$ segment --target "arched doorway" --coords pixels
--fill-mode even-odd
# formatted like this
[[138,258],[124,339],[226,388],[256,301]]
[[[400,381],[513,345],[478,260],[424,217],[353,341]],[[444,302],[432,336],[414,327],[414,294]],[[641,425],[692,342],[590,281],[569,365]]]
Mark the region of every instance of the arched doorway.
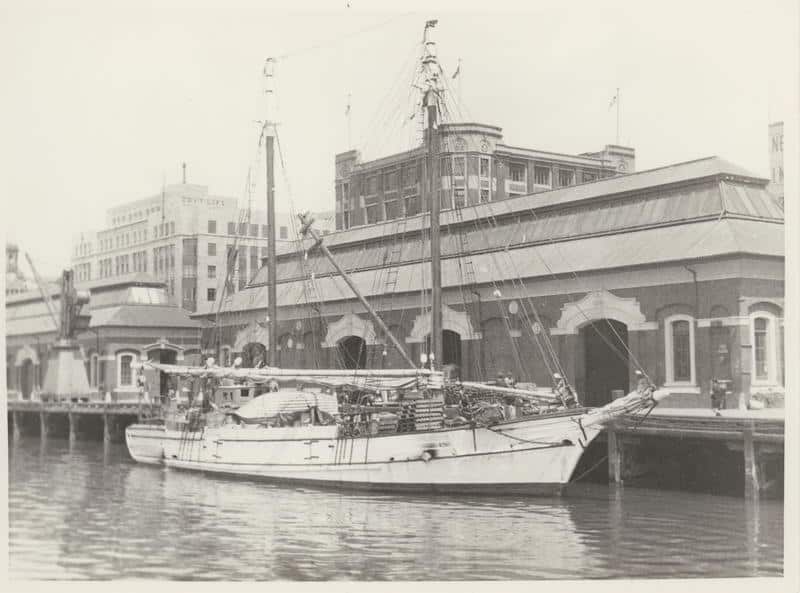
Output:
[[[461,372],[462,351],[461,338],[460,334],[454,331],[446,329],[442,331],[442,357],[441,366],[450,365],[457,367],[459,376]],[[430,333],[426,337],[426,353],[432,350]]]
[[627,326],[623,323],[609,319],[600,319],[591,322],[580,329],[580,337],[582,341],[584,353],[584,375],[582,403],[588,406],[601,406],[611,401],[613,391],[620,390],[627,394],[629,387],[629,363],[627,351],[628,339]]
[[366,343],[361,337],[355,336],[347,336],[339,341],[337,345],[337,351],[339,363],[344,369],[362,369],[366,367],[367,355]]
[[35,383],[34,364],[32,360],[28,358],[23,361],[19,371],[20,373],[20,389],[23,399],[30,399]]

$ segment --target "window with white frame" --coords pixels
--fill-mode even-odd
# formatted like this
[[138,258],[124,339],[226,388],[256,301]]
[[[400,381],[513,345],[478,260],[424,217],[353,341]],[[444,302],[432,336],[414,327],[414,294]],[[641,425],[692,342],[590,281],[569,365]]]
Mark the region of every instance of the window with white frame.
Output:
[[566,169],[560,169],[558,173],[559,173],[559,186],[564,187],[569,186],[574,184],[574,171]]
[[479,166],[479,176],[482,178],[490,178],[490,161],[489,157],[480,157]]
[[750,324],[752,351],[752,385],[777,385],[779,381],[778,356],[778,319],[770,313],[764,312],[756,312],[751,315]]
[[695,356],[695,341],[694,320],[691,316],[679,314],[668,317],[664,320],[665,338],[666,384],[672,385],[696,386]]
[[516,182],[526,182],[526,168],[524,164],[520,163],[511,163],[509,167],[511,181]]
[[118,387],[122,388],[127,387],[133,387],[135,379],[135,372],[132,366],[135,362],[136,358],[136,353],[130,352],[123,352],[117,354],[117,365]]
[[93,353],[90,358],[89,381],[91,387],[98,387],[99,363],[99,356],[97,353]]
[[535,166],[534,171],[534,183],[537,185],[551,187],[551,169],[547,167],[541,166]]

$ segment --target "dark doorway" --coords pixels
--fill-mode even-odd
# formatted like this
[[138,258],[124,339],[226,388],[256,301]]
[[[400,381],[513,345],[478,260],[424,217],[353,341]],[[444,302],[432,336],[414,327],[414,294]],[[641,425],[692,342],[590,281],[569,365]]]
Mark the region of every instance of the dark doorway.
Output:
[[338,356],[340,364],[344,369],[361,369],[365,368],[367,359],[366,344],[364,340],[357,336],[348,336],[339,341],[338,346]]
[[267,362],[267,348],[262,344],[257,342],[253,342],[245,345],[242,351],[242,367],[247,368],[260,368],[265,366]]
[[620,322],[608,319],[601,319],[592,322],[580,330],[585,356],[585,385],[581,403],[588,406],[601,406],[612,401],[612,391],[620,390],[624,393],[629,392],[629,362],[627,352],[628,334],[626,325]]
[[30,399],[30,397],[34,387],[34,365],[31,359],[25,359],[20,368],[20,389],[23,399]]
[[461,364],[461,339],[459,334],[450,330],[443,330],[443,364],[449,364],[456,365],[460,370]]
[[[155,350],[150,350],[148,353],[149,360],[163,364],[169,364],[173,365],[177,363],[177,352],[169,349],[159,349]],[[172,386],[170,380],[169,375],[159,371],[159,389],[158,394],[149,394],[152,396],[163,396],[168,394],[169,390]]]
[[[442,335],[442,357],[441,366],[451,365],[455,367],[456,373],[460,378],[461,374],[461,339],[459,333],[449,330],[443,330]],[[428,353],[432,351],[431,338],[430,333],[426,337],[425,348]]]

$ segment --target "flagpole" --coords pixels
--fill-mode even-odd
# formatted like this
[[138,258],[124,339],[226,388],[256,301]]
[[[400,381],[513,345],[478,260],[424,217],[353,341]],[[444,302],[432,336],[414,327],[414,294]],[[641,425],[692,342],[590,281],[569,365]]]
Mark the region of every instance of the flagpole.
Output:
[[461,70],[462,61],[459,57],[457,70],[458,74],[458,97],[459,105],[463,105],[462,88],[462,80],[463,76]]
[[348,150],[352,149],[351,138],[351,117],[350,113],[351,109],[351,96],[352,95],[348,94],[348,98],[346,111],[347,123],[347,141],[348,147],[347,145]]
[[620,143],[620,134],[619,130],[620,128],[619,124],[620,120],[620,90],[618,86],[616,96],[617,119],[616,124],[616,144],[619,145]]

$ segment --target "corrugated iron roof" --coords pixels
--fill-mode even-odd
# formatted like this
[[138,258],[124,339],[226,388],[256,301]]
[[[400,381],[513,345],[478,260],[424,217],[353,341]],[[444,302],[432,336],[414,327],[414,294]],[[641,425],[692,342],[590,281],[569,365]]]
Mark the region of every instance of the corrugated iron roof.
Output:
[[[741,253],[779,257],[783,256],[783,224],[728,218],[717,218],[705,221],[650,228],[623,233],[616,233],[541,244],[506,250],[495,250],[470,256],[474,271],[474,282],[480,284],[530,278],[568,275],[600,270],[692,260]],[[429,262],[417,262],[397,267],[397,283],[394,290],[398,293],[418,291],[430,273]],[[220,311],[229,312],[267,307],[267,289],[264,285],[245,289],[229,297]],[[350,300],[354,297],[340,276],[326,276],[315,280],[316,291],[322,301]],[[386,284],[376,281],[376,270],[355,271],[349,275],[361,293],[368,297],[383,294]],[[282,307],[306,302],[305,282],[300,280],[278,284],[278,302]],[[460,286],[463,281],[459,258],[449,258],[442,261],[442,284],[444,288]]]
[[[473,220],[460,227],[444,230],[441,237],[442,257],[453,256],[468,251],[473,253],[485,250],[610,233],[718,217],[722,215],[742,215],[782,221],[782,210],[763,187],[714,181],[709,183],[671,189],[637,198],[588,204],[563,210],[552,210],[540,215],[531,212],[527,217]],[[404,225],[398,224],[392,232],[366,249],[358,245],[341,246],[333,249],[338,262],[346,270],[374,268],[422,259],[429,257],[429,243],[419,232],[410,236],[397,234]],[[292,258],[282,258],[278,263],[278,277],[283,280],[306,277],[310,272],[320,275],[333,273],[333,267],[318,250],[308,254],[307,260],[301,265],[301,252]],[[268,270],[262,267],[250,284],[267,283]],[[510,212],[509,200],[497,204],[506,204]]]
[[198,321],[190,318],[188,312],[178,307],[154,305],[124,305],[100,309],[96,309],[91,312],[90,327],[98,327],[111,326],[122,327],[126,326],[139,327],[200,328],[202,324]]
[[[460,222],[525,212],[531,210],[605,198],[619,194],[653,190],[663,186],[690,182],[713,177],[737,177],[752,181],[758,186],[766,186],[768,181],[739,166],[719,157],[713,156],[700,159],[603,179],[581,184],[463,208],[458,213],[452,210],[444,211],[440,219],[443,226]],[[397,220],[332,232],[324,238],[328,247],[354,242],[373,240],[395,232]],[[422,214],[407,219],[404,225],[407,232],[418,231],[427,225],[427,215]]]
[[5,333],[7,337],[23,335],[30,335],[50,333],[56,333],[56,326],[52,319],[48,314],[42,316],[28,317],[13,319],[6,319],[6,326]]

